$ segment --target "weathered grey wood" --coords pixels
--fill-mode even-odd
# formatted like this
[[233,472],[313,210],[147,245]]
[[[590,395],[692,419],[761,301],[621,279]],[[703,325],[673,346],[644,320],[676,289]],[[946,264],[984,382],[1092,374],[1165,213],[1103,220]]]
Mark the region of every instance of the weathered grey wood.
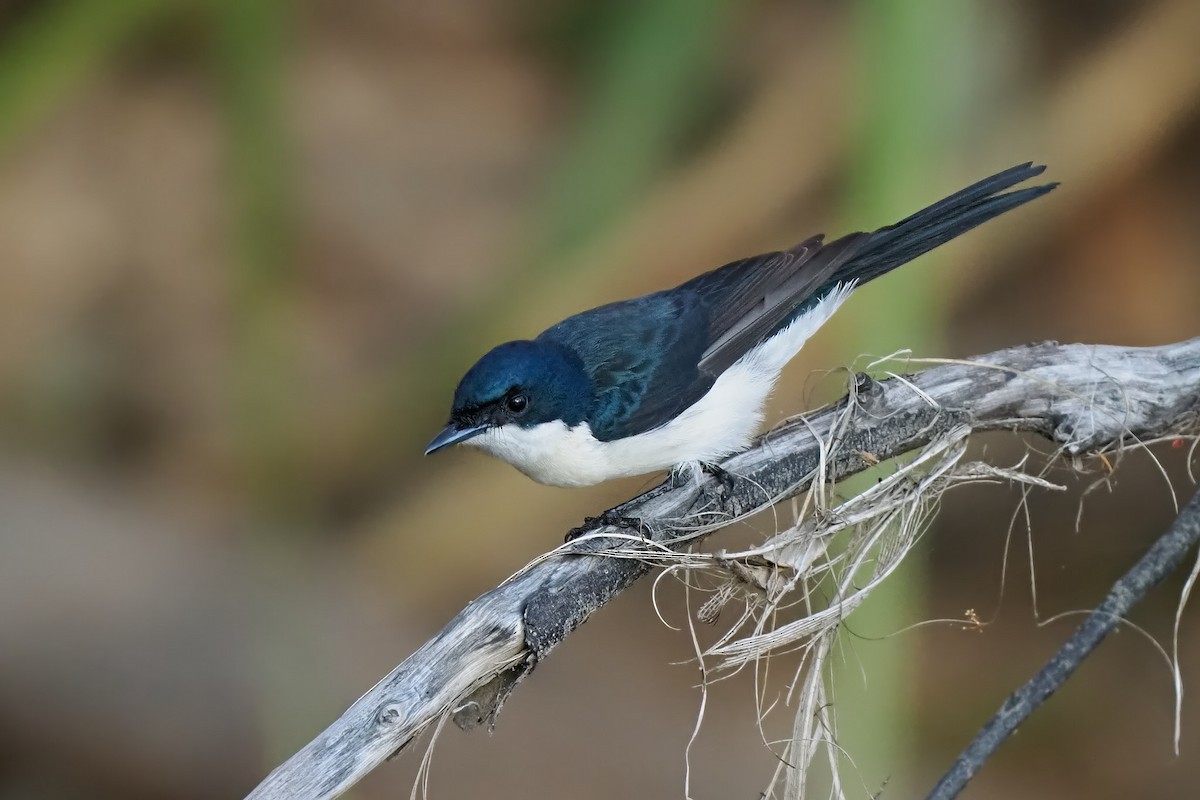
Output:
[[[1003,429],[1034,432],[1053,440],[1070,456],[1108,451],[1158,436],[1200,432],[1200,337],[1184,342],[1149,349],[1044,343],[1003,350],[967,361],[944,363],[913,376],[878,381],[859,375],[851,393],[839,403],[779,426],[722,465],[736,480],[723,494],[715,480],[662,485],[614,509],[618,514],[647,520],[651,539],[665,541],[696,527],[697,513],[733,515],[752,511],[807,488],[821,463],[821,443],[832,441],[823,476],[833,481],[925,444],[961,423],[977,431]],[[611,539],[589,537],[539,561],[469,604],[444,629],[355,702],[338,720],[273,772],[248,796],[255,799],[336,797],[431,724],[450,713],[462,728],[491,723],[512,689],[549,651],[593,612],[651,569],[641,561],[588,555],[611,545]],[[859,405],[852,417],[845,414],[847,402]],[[714,510],[713,492],[721,495]]]

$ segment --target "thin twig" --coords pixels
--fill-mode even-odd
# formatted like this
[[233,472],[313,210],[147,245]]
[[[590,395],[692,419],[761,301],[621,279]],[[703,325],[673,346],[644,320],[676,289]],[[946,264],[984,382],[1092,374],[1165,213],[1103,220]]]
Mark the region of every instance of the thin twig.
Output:
[[952,767],[939,781],[928,796],[929,800],[949,800],[956,797],[996,749],[1042,703],[1065,682],[1081,663],[1109,633],[1119,625],[1131,608],[1143,599],[1149,591],[1179,566],[1200,540],[1200,492],[1197,492],[1169,528],[1131,569],[1115,583],[1103,601],[1035,677],[1007,699],[996,713],[958,757]]

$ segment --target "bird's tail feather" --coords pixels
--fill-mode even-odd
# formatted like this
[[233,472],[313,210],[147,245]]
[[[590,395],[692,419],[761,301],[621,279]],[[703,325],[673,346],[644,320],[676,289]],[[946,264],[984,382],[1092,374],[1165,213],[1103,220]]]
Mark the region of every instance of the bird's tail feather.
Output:
[[830,279],[830,283],[854,281],[860,285],[882,275],[993,218],[1049,192],[1059,184],[1054,183],[1003,193],[1006,189],[1038,175],[1045,170],[1044,166],[1027,163],[1006,170],[967,187],[916,213],[897,223],[871,233],[854,256],[846,261]]

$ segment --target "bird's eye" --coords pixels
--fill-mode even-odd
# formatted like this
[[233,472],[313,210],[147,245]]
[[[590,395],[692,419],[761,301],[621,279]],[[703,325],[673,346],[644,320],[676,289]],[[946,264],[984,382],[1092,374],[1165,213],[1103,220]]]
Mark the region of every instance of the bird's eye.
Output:
[[505,407],[510,413],[518,415],[524,413],[528,406],[528,398],[523,394],[514,394],[505,399]]

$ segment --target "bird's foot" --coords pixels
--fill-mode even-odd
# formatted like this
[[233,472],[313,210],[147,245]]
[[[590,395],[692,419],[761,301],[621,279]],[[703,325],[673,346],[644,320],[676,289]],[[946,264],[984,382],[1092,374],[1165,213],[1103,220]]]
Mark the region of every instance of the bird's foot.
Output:
[[635,530],[644,536],[648,534],[645,522],[642,518],[621,515],[609,510],[598,516],[586,516],[583,525],[571,529],[567,534],[564,541],[569,542],[600,527],[607,526]]
[[715,479],[716,485],[706,481],[700,484],[700,493],[710,508],[719,509],[732,509],[736,507],[734,489],[737,483],[737,477],[718,465],[701,462],[700,467],[701,471]]
[[[731,494],[737,482],[736,477],[720,466],[714,463],[695,461],[682,464],[675,468],[671,476],[671,484],[674,489],[687,485],[691,480],[705,487],[701,480],[701,475],[707,475],[716,479],[720,490],[727,494]],[[704,487],[705,494],[714,494],[713,489]]]
[[[708,497],[718,497],[722,494],[733,494],[733,487],[737,485],[738,479],[723,467],[718,464],[711,464],[700,461],[693,461],[677,466],[671,475],[671,487],[676,488],[682,488],[692,481],[696,482],[702,493]],[[707,482],[702,480],[703,475],[715,476],[716,486],[709,486]]]
[[700,467],[703,472],[717,480],[721,487],[727,493],[731,494],[736,484],[737,480],[732,474],[719,465],[701,462]]
[[[722,517],[738,516],[742,509],[741,501],[735,491],[742,479],[715,463],[693,461],[677,466],[670,481],[672,488],[676,489],[685,487],[693,481],[702,501],[697,510],[703,514],[718,514]],[[713,477],[713,481],[705,480],[704,476]]]

